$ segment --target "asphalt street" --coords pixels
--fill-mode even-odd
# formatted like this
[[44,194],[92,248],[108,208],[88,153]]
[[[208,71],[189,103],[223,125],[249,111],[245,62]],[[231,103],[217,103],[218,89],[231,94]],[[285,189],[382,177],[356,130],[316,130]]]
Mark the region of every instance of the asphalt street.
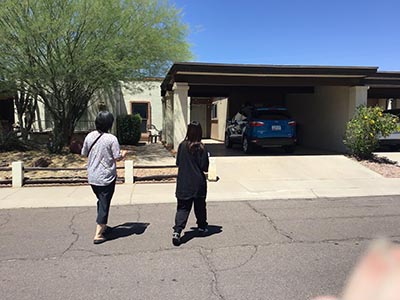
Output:
[[400,240],[400,196],[382,197],[339,198],[222,202],[208,202],[208,218],[210,225],[210,233],[202,238],[191,228],[196,225],[192,214],[181,247],[172,246],[171,238],[175,204],[142,204],[111,207],[109,225],[114,228],[105,244],[97,245],[92,244],[95,226],[95,207],[18,209],[0,210],[0,299],[167,299],[216,299],[234,300],[238,299],[304,300],[319,295],[340,293],[347,276],[354,265],[373,239],[384,236],[396,242]]

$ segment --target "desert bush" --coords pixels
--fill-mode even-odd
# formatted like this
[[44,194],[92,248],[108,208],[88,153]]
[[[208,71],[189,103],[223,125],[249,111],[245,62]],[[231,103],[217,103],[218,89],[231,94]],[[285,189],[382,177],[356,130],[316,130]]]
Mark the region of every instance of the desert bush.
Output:
[[120,144],[129,145],[135,145],[139,142],[141,135],[141,127],[142,119],[138,113],[134,115],[122,115],[117,117],[117,136]]
[[382,109],[379,107],[367,107],[363,105],[358,107],[354,116],[347,124],[345,135],[343,142],[350,150],[351,154],[361,159],[367,159],[373,157],[373,152],[379,147],[379,137],[381,136],[386,137],[397,129],[398,118],[390,114],[384,114]]

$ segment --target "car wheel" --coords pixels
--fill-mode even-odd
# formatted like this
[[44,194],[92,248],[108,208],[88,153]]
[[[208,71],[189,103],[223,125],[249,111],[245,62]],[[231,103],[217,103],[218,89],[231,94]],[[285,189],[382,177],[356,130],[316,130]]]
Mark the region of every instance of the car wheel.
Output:
[[249,144],[247,137],[243,137],[242,148],[244,152],[244,153],[249,154],[253,151],[253,146],[250,142]]
[[293,146],[284,146],[283,148],[286,153],[293,153],[295,149],[295,147]]
[[232,148],[232,141],[231,141],[228,133],[225,133],[225,137],[224,142],[226,148]]

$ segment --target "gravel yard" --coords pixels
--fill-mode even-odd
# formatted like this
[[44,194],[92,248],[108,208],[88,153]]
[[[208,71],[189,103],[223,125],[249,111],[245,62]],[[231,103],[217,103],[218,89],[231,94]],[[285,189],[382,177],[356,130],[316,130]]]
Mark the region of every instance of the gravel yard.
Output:
[[[22,161],[25,167],[38,167],[61,168],[86,168],[87,158],[77,154],[66,153],[64,154],[49,154],[46,149],[42,151],[32,150],[31,151],[21,152],[16,151],[4,152],[0,154],[0,167],[11,167],[11,163],[17,161]],[[81,179],[85,179],[87,175],[86,170],[82,170],[78,171],[74,170],[61,170],[53,171],[48,170],[44,171],[26,171],[25,176],[26,178],[35,180],[38,179],[66,178]],[[171,176],[177,174],[177,168],[151,168],[147,169],[143,168],[134,168],[134,177],[143,177],[165,175]],[[137,150],[136,146],[121,146],[122,149],[128,150],[128,154],[125,160],[131,160],[136,161],[136,156]],[[11,171],[0,171],[0,180],[6,180],[11,179]],[[123,169],[117,169],[118,177],[124,177],[124,173]],[[117,162],[117,167],[124,167],[124,161]],[[169,182],[174,180],[173,178],[168,180]]]

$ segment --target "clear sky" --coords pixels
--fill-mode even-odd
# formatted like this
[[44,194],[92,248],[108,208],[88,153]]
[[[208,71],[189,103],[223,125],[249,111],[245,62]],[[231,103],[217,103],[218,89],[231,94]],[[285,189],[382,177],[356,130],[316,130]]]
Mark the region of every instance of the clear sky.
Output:
[[400,0],[208,0],[169,0],[182,10],[182,19],[189,27],[188,39],[196,62],[244,64],[306,65],[361,66],[376,66],[381,71],[400,71]]

